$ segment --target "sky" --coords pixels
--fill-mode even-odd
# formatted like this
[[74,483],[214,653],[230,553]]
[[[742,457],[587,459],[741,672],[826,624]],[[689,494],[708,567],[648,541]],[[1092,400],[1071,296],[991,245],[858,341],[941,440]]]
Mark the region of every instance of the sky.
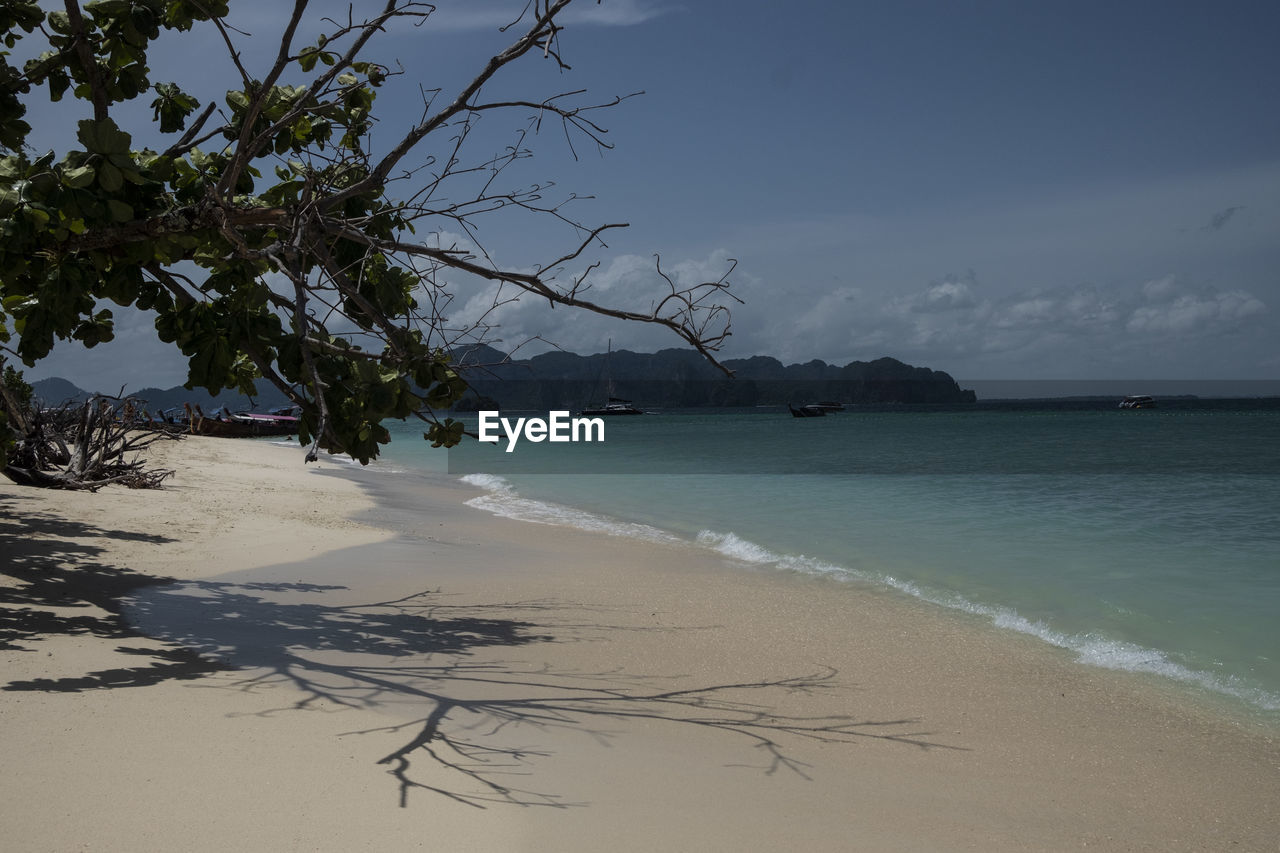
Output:
[[[643,91],[600,116],[613,149],[604,152],[546,125],[512,180],[555,182],[551,194],[586,196],[573,207],[587,223],[629,223],[595,253],[594,297],[641,309],[661,293],[654,262],[683,284],[729,276],[738,299],[723,356],[773,355],[788,363],[819,359],[838,364],[887,356],[945,371],[960,380],[1280,379],[1280,50],[1280,6],[1272,1],[1201,2],[1126,0],[897,0],[893,2],[580,0],[560,39],[569,72],[533,56],[491,88],[491,94],[537,97],[584,88],[599,101]],[[376,41],[370,55],[406,69],[378,99],[380,141],[422,112],[422,88],[456,89],[506,40],[497,28],[517,14],[524,0],[443,0],[425,26]],[[149,318],[118,310],[117,341],[89,352],[67,341],[27,376],[60,375],[96,390],[182,384],[183,359],[156,339]],[[488,314],[501,348],[539,338],[580,353],[679,346],[671,332],[569,311],[527,298]],[[217,96],[229,69],[217,43],[205,37],[174,40],[157,53],[154,80],[175,79]],[[562,255],[573,235],[550,237],[537,226],[495,219],[481,237],[500,262],[520,269]],[[247,61],[269,62],[285,4],[256,4],[238,20]],[[492,306],[492,294],[469,283],[458,291],[450,319],[465,323]],[[54,148],[78,117],[65,110],[33,111],[38,136]],[[486,124],[478,144],[497,146],[527,122],[527,112]],[[444,227],[441,240],[467,241]],[[536,339],[521,354],[546,347]]]

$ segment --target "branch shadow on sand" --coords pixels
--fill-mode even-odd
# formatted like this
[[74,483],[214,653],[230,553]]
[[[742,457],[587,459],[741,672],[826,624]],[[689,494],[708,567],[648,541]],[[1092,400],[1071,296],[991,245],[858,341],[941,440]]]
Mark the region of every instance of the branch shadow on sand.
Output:
[[0,644],[25,651],[49,633],[81,634],[121,643],[114,651],[146,663],[68,677],[8,682],[3,691],[75,691],[137,687],[237,670],[244,675],[192,685],[249,691],[285,685],[297,701],[265,713],[280,714],[316,708],[395,712],[349,734],[389,738],[394,747],[379,760],[393,779],[401,807],[415,790],[482,809],[495,804],[564,808],[576,805],[555,792],[516,786],[531,779],[537,761],[551,759],[548,734],[567,731],[607,744],[629,723],[694,727],[738,743],[762,774],[792,773],[807,779],[807,767],[790,748],[802,741],[844,745],[871,738],[917,749],[954,749],[917,730],[916,719],[863,719],[849,715],[796,716],[779,711],[794,694],[847,689],[832,670],[740,683],[696,683],[686,677],[561,670],[519,659],[495,660],[493,650],[594,640],[611,632],[655,629],[605,624],[594,608],[569,602],[543,601],[477,605],[459,604],[439,592],[421,592],[393,600],[351,604],[355,593],[342,586],[302,583],[175,582],[101,564],[97,546],[23,535],[46,522],[59,537],[142,536],[35,516],[18,523],[0,517],[0,551],[6,555],[4,574],[20,582],[0,589]]
[[193,679],[228,668],[225,663],[204,658],[191,649],[172,643],[157,643],[128,624],[121,614],[122,601],[142,588],[170,583],[171,579],[143,574],[102,562],[103,548],[93,542],[100,540],[123,540],[158,544],[173,541],[163,536],[106,528],[42,512],[13,513],[19,499],[8,497],[0,505],[0,650],[32,654],[47,637],[79,636],[108,641],[129,641],[131,645],[119,645],[115,651],[138,663],[72,677],[9,683],[1,689],[76,691],[108,687],[139,687],[176,679]]
[[917,719],[868,720],[846,715],[797,716],[781,713],[777,706],[790,695],[842,689],[834,670],[749,682],[697,684],[684,677],[573,671],[521,660],[519,655],[496,661],[491,650],[589,641],[619,631],[656,630],[604,623],[594,608],[569,602],[537,601],[474,605],[460,604],[438,591],[424,591],[393,600],[364,603],[330,603],[344,588],[282,583],[199,582],[152,588],[133,597],[126,614],[151,634],[246,670],[234,687],[248,691],[285,684],[295,690],[296,701],[269,714],[314,708],[364,710],[397,709],[396,720],[346,734],[390,736],[397,746],[379,760],[395,780],[402,807],[415,790],[481,808],[494,804],[573,806],[556,793],[515,786],[513,779],[529,779],[538,760],[549,758],[547,733],[569,732],[601,742],[615,740],[628,722],[696,727],[738,741],[763,774],[786,772],[806,776],[806,766],[788,752],[788,744],[803,740],[833,744],[873,738],[919,749],[947,748],[919,730]]

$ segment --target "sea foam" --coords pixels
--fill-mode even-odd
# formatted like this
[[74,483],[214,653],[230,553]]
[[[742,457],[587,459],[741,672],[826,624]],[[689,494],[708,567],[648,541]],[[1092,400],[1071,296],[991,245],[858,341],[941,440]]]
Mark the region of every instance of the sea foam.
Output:
[[[860,582],[892,590],[926,602],[983,618],[996,627],[1031,635],[1053,646],[1071,651],[1079,663],[1105,669],[1157,675],[1238,699],[1265,711],[1280,711],[1280,695],[1239,683],[1236,679],[1198,670],[1179,663],[1161,651],[1096,634],[1072,634],[1058,631],[1040,621],[1029,619],[1011,608],[977,603],[957,594],[940,592],[887,573],[857,569],[802,554],[778,553],[733,532],[702,530],[696,535],[696,544],[744,565],[829,577],[840,581]],[[687,541],[649,525],[626,522],[571,507],[522,497],[506,479],[491,474],[473,474],[462,477],[462,481],[486,491],[466,504],[500,516],[533,523],[568,526],[591,531],[668,544],[688,544]]]
[[1158,675],[1239,699],[1266,711],[1280,710],[1280,696],[1215,674],[1194,669],[1177,662],[1161,651],[1095,634],[1068,634],[1054,630],[1042,622],[1028,619],[1011,608],[975,603],[959,595],[940,593],[888,574],[856,570],[803,555],[779,554],[735,534],[704,530],[697,535],[698,543],[733,560],[756,566],[772,567],[780,570],[822,575],[848,581],[858,581],[892,589],[929,603],[987,619],[996,627],[1031,635],[1053,646],[1073,652],[1079,663],[1105,669]]
[[521,497],[505,478],[489,474],[471,474],[461,477],[461,481],[485,490],[484,494],[466,501],[466,505],[486,511],[499,516],[532,523],[568,526],[590,531],[654,542],[677,544],[679,539],[652,526],[619,520],[564,505]]

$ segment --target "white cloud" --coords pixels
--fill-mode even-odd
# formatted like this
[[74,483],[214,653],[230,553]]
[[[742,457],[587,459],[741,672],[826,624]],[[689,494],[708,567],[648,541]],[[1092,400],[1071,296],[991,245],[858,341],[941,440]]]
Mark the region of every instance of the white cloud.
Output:
[[1142,285],[1142,292],[1145,298],[1149,300],[1158,300],[1166,298],[1175,291],[1176,281],[1173,275],[1169,275],[1158,279],[1152,280],[1147,282]]
[[[1196,365],[1186,354],[1182,342],[1221,339],[1215,348],[1248,348],[1267,336],[1260,320],[1269,312],[1261,298],[1240,288],[1222,291],[1187,285],[1174,276],[1106,289],[1091,285],[1017,291],[997,297],[971,273],[964,277],[950,276],[907,294],[885,295],[845,284],[805,306],[778,314],[775,301],[770,324],[746,323],[778,334],[738,341],[738,349],[775,355],[789,361],[804,361],[817,355],[838,363],[887,355],[955,373],[962,370],[999,369],[1006,376],[1028,372],[1082,374],[1085,370],[1126,371],[1126,359],[1146,359],[1144,371],[1165,365],[1182,371]],[[749,305],[744,314],[761,311]]]
[[791,324],[796,334],[804,335],[823,330],[834,316],[849,316],[860,307],[861,290],[853,287],[840,287],[822,295],[812,306],[795,317]]
[[1180,295],[1170,301],[1157,304],[1140,306],[1133,311],[1126,324],[1127,331],[1154,335],[1207,336],[1234,332],[1250,319],[1266,313],[1267,308],[1259,299],[1244,291],[1233,290],[1220,293],[1214,292]]
[[[1274,345],[1276,313],[1268,310],[1280,299],[1275,236],[1279,215],[1280,161],[1223,171],[1081,187],[1076,191],[1010,198],[972,207],[967,198],[914,211],[905,199],[897,209],[873,216],[852,202],[850,212],[803,222],[767,222],[741,230],[729,244],[741,251],[745,268],[769,280],[792,282],[786,301],[770,295],[768,308],[747,307],[769,314],[773,334],[736,344],[802,361],[817,357],[834,361],[890,355],[950,371],[998,377],[1049,369],[1076,376],[1188,369],[1198,365],[1219,375],[1263,374]],[[929,282],[939,269],[978,268],[983,277],[951,276]],[[853,306],[828,298],[824,292],[852,288],[860,294]],[[1214,218],[1224,227],[1204,229]],[[744,310],[742,329],[751,328]]]
[[923,292],[914,309],[918,312],[955,310],[974,307],[977,303],[971,287],[967,281],[947,280],[931,286]]
[[578,4],[568,7],[564,19],[564,23],[585,24],[599,26],[629,26],[639,24],[668,13],[669,7],[654,5],[643,0],[610,0],[606,3]]
[[[495,29],[509,25],[516,21],[525,7],[523,0],[499,2],[472,0],[468,3],[453,5],[441,4],[430,18],[432,29],[458,31]],[[579,3],[570,5],[558,18],[561,24],[595,26],[630,26],[642,23],[666,13],[667,9],[639,0],[610,0],[609,3]],[[532,19],[527,13],[518,27]]]
[[1058,300],[1039,296],[1035,296],[1014,302],[998,312],[993,324],[998,328],[1013,329],[1031,329],[1057,324],[1059,317],[1058,309],[1059,305]]

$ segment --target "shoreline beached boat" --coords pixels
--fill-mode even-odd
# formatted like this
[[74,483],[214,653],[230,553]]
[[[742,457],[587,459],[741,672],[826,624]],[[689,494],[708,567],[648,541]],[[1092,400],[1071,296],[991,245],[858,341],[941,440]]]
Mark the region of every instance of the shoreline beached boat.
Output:
[[195,435],[235,438],[289,436],[298,434],[299,418],[294,414],[285,414],[286,410],[278,410],[269,414],[251,413],[231,413],[226,410],[207,416],[199,406],[186,405],[179,415],[169,412],[163,414],[157,423]]

